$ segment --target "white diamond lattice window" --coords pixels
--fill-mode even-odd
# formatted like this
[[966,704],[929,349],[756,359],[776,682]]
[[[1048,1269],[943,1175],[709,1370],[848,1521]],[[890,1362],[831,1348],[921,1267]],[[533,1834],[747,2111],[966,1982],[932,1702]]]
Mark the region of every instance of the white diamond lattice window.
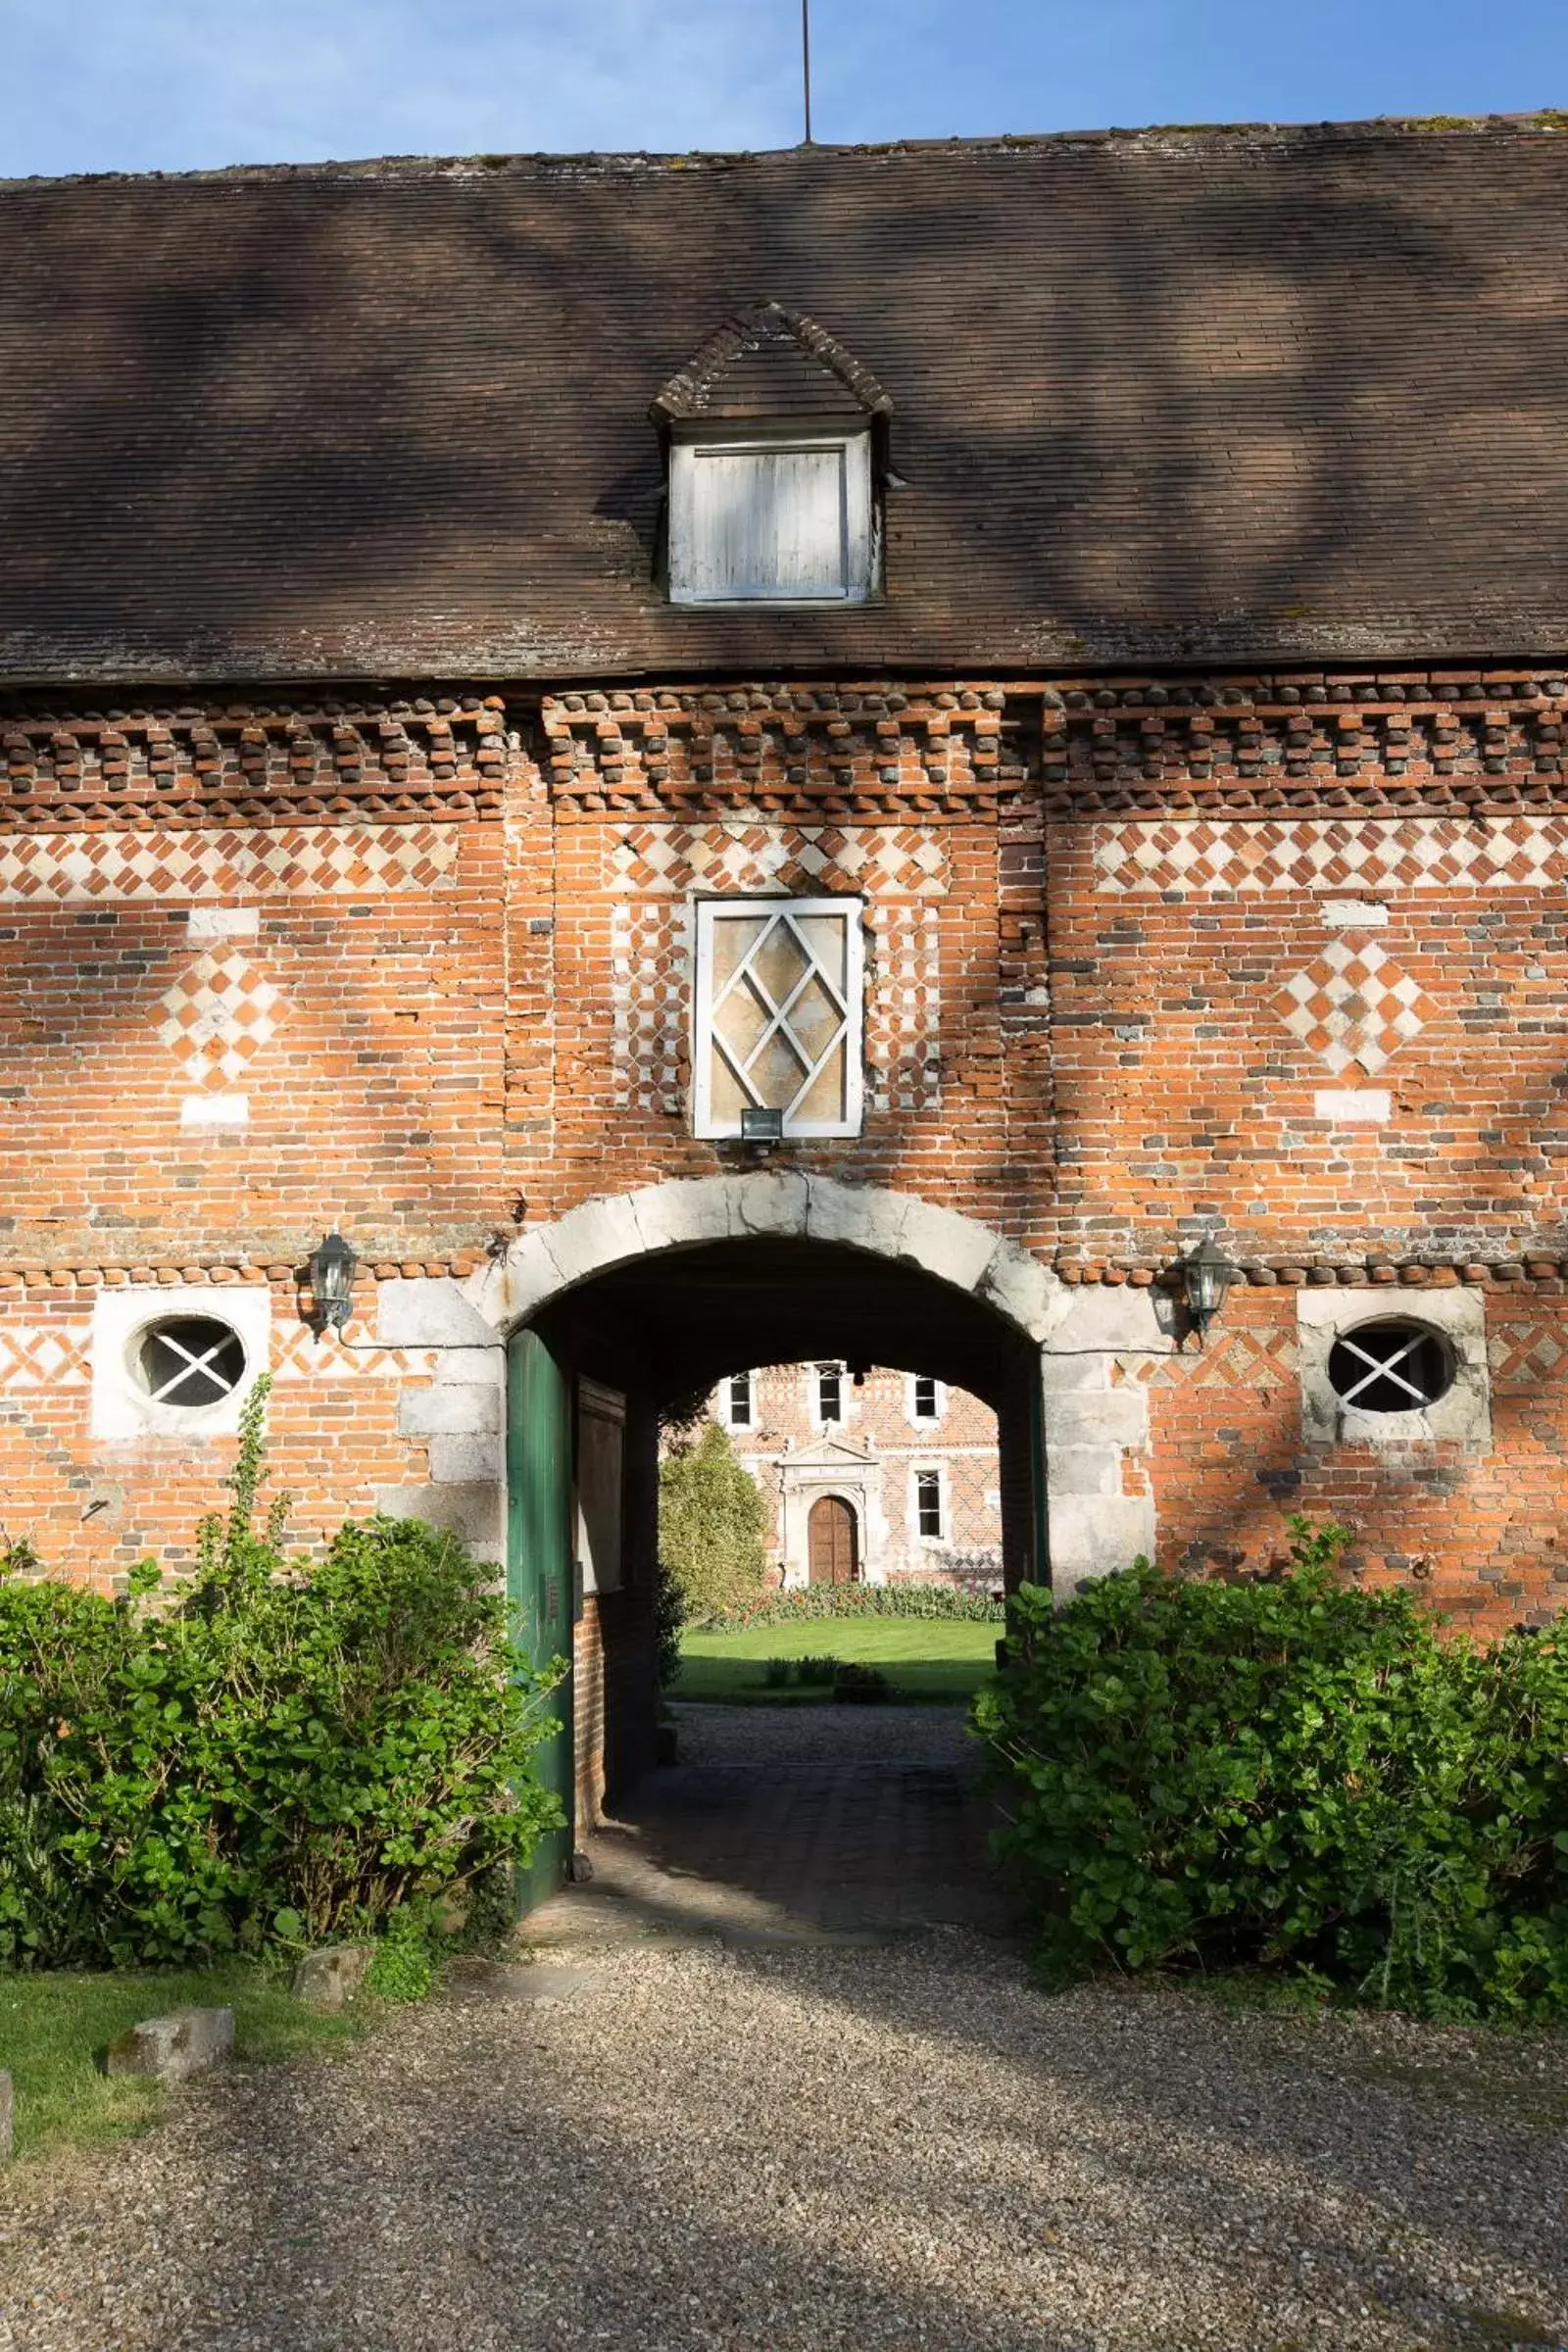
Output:
[[786,1137],[844,1137],[860,1131],[862,1101],[861,1033],[862,986],[861,905],[857,899],[704,903],[698,908],[695,1067],[695,1127],[699,1136],[739,1137],[743,1108],[759,1106],[780,1110]]

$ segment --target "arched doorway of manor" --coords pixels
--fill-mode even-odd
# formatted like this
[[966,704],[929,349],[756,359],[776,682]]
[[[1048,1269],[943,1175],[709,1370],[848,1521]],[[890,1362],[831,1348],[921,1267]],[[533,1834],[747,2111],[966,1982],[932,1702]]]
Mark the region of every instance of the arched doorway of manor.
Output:
[[[492,1277],[488,1310],[508,1329],[508,1582],[530,1646],[574,1660],[548,1764],[575,1826],[589,1826],[654,1763],[658,1713],[654,1613],[660,1413],[674,1401],[709,1392],[726,1376],[764,1365],[835,1358],[926,1375],[980,1397],[998,1416],[1004,1582],[1011,1588],[1035,1572],[1044,1549],[1039,1397],[1039,1322],[1044,1316],[1043,1277],[1023,1254],[974,1223],[903,1199],[797,1180],[798,1211],[786,1180],[759,1175],[600,1203],[529,1238]],[[656,1198],[702,1191],[704,1239],[651,1209]],[[559,1878],[572,1843],[567,1830],[541,1858],[529,1895],[538,1900]],[[834,1529],[833,1552],[854,1545],[853,1533]]]
[[812,1585],[843,1586],[858,1581],[859,1546],[855,1507],[845,1496],[831,1494],[821,1495],[810,1506],[808,1519],[808,1582]]

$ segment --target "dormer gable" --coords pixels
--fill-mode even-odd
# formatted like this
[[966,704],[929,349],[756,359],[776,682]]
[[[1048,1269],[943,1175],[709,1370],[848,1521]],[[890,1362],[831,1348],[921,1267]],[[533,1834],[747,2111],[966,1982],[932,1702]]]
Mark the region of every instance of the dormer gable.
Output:
[[874,377],[816,322],[772,301],[728,319],[658,392],[649,411],[668,442],[668,592],[674,605],[865,604],[874,594],[879,567],[878,486],[872,435],[883,433],[893,404]]
[[771,301],[762,301],[728,318],[658,391],[649,410],[655,421],[664,426],[775,421],[867,426],[872,418],[891,416],[894,404],[872,374],[811,318]]

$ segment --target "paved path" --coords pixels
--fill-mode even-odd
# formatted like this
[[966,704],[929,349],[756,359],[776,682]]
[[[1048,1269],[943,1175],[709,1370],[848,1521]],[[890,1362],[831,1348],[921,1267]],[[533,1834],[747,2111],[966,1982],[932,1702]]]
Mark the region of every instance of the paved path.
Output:
[[[1235,2016],[1179,1989],[1100,1984],[1047,1997],[1002,1936],[960,1828],[974,1802],[956,1719],[939,1710],[692,1717],[687,1759],[599,1842],[600,1876],[530,1923],[537,1957],[459,1973],[445,1997],[397,2015],[335,2062],[237,2068],[179,2096],[163,2130],[92,2162],[20,2171],[0,2199],[0,2352],[1568,2352],[1568,2097],[1561,2040],[1470,2034],[1380,2019]],[[867,1838],[855,1799],[883,1826]]]
[[681,1707],[678,1711],[681,1763],[651,1777],[611,1825],[586,1841],[596,1875],[591,1886],[571,1888],[528,1923],[529,1940],[553,1944],[650,1932],[872,1940],[936,1925],[963,1925],[998,1934],[1008,1924],[1002,1897],[985,1861],[993,1812],[977,1786],[980,1754],[958,1707]]

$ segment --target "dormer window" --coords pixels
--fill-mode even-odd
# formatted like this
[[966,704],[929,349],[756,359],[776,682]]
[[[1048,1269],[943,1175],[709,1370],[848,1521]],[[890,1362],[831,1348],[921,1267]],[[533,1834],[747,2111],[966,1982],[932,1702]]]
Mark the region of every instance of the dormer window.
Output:
[[678,604],[863,603],[873,588],[872,474],[869,431],[829,434],[783,431],[767,435],[671,438],[669,479],[669,594]]
[[892,405],[868,372],[810,318],[768,302],[728,322],[657,396],[650,412],[664,436],[668,467],[667,592],[675,605],[720,606],[862,604],[878,591],[878,483],[885,473],[887,422]]

